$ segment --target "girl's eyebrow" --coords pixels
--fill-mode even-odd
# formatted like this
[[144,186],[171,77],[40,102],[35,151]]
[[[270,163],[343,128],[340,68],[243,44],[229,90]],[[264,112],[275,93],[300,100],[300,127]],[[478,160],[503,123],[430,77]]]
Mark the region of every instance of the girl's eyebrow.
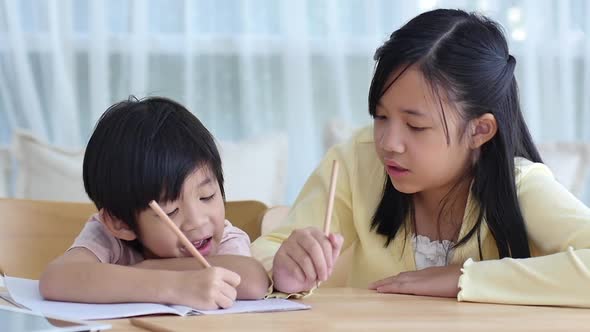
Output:
[[405,109],[401,112],[411,115],[416,116],[424,116],[426,115],[422,112],[416,110],[410,109]]

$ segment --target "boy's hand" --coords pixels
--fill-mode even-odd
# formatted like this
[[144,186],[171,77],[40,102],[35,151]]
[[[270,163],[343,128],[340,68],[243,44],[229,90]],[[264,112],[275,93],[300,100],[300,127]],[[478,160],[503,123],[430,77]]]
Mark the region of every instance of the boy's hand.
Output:
[[288,293],[294,293],[308,290],[315,286],[318,281],[326,281],[331,274],[336,261],[342,247],[343,239],[341,235],[331,234],[327,237],[320,229],[313,227],[294,230],[288,238],[284,241],[274,257],[273,266],[273,274],[274,286],[277,290]]
[[229,270],[219,267],[212,267],[194,271],[178,271],[176,280],[169,280],[173,289],[173,303],[188,306],[197,309],[211,310],[221,308],[226,308],[231,307],[236,299],[237,293],[236,287],[240,284],[241,280],[239,275]]

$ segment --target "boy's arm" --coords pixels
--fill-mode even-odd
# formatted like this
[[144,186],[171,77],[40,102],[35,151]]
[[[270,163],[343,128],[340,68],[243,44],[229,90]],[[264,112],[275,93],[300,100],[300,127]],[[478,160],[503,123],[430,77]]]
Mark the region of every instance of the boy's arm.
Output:
[[225,308],[231,306],[236,296],[235,288],[240,282],[240,277],[233,272],[220,268],[203,269],[195,271],[176,271],[158,270],[148,271],[133,267],[103,263],[99,262],[95,255],[85,248],[74,248],[63,255],[48,265],[40,280],[40,292],[45,299],[63,301],[95,303],[148,302],[181,304],[200,309],[215,309],[219,307]]
[[[236,255],[216,255],[206,258],[211,265],[224,268],[236,272],[241,278],[241,282],[237,288],[237,298],[247,300],[263,298],[267,294],[270,281],[266,272],[261,263],[252,257]],[[133,266],[139,268],[148,269],[178,271],[203,269],[199,261],[191,257],[186,258],[152,259],[143,261]]]

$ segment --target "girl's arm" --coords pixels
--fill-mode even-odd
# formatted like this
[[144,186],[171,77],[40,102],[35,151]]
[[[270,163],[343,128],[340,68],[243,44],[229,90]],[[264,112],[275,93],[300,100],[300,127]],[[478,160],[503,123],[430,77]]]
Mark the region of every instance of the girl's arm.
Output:
[[[263,298],[267,293],[270,282],[268,276],[261,263],[255,259],[251,257],[235,255],[217,255],[206,258],[211,265],[221,267],[236,272],[241,278],[241,282],[237,288],[237,298],[247,300]],[[202,269],[200,262],[191,257],[186,258],[152,259],[143,261],[134,266],[145,269],[166,270],[177,271]]]
[[461,290],[457,296],[460,301],[492,302],[499,303],[590,307],[590,209],[577,199],[555,180],[547,168],[539,164],[524,166],[521,179],[517,182],[518,196],[525,221],[533,255],[540,256],[526,259],[507,259],[478,262],[465,262],[459,284]]
[[40,291],[43,297],[49,300],[92,303],[151,302],[169,304],[180,304],[199,309],[215,309],[219,307],[225,308],[232,305],[236,297],[236,288],[240,282],[240,277],[233,272],[219,267],[189,271],[176,271],[158,270],[148,271],[132,267],[101,263],[93,253],[84,248],[75,248],[70,250],[49,265],[40,279]]
[[[331,148],[322,161],[306,182],[290,211],[282,226],[268,234],[260,237],[253,242],[251,249],[254,257],[261,261],[264,267],[272,277],[275,289],[287,293],[305,292],[315,286],[320,279],[327,279],[337,259],[331,259],[332,251],[338,251],[348,248],[356,239],[356,231],[353,224],[351,179],[356,161],[356,142],[353,138],[348,144]],[[341,233],[344,237],[344,244],[340,237],[331,236],[331,242],[322,233],[323,223],[326,211],[333,160],[338,160],[340,168],[336,189],[331,226],[331,233]]]

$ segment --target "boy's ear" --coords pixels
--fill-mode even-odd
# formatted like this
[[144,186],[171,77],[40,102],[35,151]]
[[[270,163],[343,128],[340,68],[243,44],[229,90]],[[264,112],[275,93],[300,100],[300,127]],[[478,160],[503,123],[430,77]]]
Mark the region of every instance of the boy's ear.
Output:
[[473,150],[479,148],[494,137],[498,129],[496,120],[493,114],[489,113],[485,113],[479,117],[471,120],[470,128],[471,132],[470,146]]
[[114,236],[122,240],[131,241],[136,239],[137,237],[136,233],[130,229],[128,225],[120,219],[114,217],[109,213],[102,208],[99,213],[100,219],[109,232]]

